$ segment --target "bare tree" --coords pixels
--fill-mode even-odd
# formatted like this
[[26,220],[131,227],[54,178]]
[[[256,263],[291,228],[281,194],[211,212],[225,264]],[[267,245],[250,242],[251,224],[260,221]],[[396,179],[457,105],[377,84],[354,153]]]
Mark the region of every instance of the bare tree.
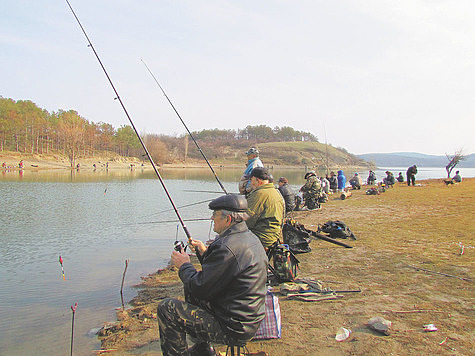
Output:
[[462,153],[462,149],[457,150],[454,155],[452,155],[446,154],[446,156],[449,161],[448,165],[445,167],[448,175],[447,178],[450,179],[450,175],[452,171],[459,162],[464,159],[464,155]]

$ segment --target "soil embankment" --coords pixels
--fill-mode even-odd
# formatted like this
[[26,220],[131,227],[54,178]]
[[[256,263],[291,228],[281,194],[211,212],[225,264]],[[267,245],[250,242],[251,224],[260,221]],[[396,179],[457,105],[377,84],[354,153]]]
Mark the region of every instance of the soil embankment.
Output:
[[[317,230],[317,225],[330,220],[343,220],[357,236],[357,241],[347,241],[355,247],[348,249],[323,241],[311,242],[312,252],[298,256],[301,262],[300,277],[316,278],[332,290],[350,290],[361,289],[361,293],[342,293],[343,297],[335,300],[312,302],[295,301],[280,297],[282,317],[282,339],[248,342],[250,351],[264,350],[270,355],[419,355],[424,354],[471,355],[475,346],[473,300],[474,246],[475,179],[466,179],[460,184],[446,186],[442,180],[428,180],[415,187],[399,184],[380,195],[366,195],[364,189],[354,192],[350,198],[342,200],[334,194],[321,210],[296,212],[294,218],[308,228]],[[101,338],[103,349],[118,350],[109,354],[126,354],[159,355],[158,328],[156,318],[156,304],[164,297],[182,297],[182,289],[175,270],[166,269],[145,277],[138,287],[138,296],[131,301],[132,308],[117,313],[118,321],[109,325]],[[370,330],[365,323],[374,316],[382,316],[393,323],[389,336],[384,336]],[[340,326],[352,330],[351,339],[338,343],[334,337]],[[424,324],[434,324],[439,331],[426,332],[422,329]]]

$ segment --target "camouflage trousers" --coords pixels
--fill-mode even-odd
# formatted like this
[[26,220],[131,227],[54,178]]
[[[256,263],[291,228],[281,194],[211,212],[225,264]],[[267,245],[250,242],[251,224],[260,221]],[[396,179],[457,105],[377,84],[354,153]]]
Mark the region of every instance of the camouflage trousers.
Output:
[[164,356],[171,355],[186,355],[187,346],[186,335],[190,335],[192,339],[196,339],[196,343],[209,342],[211,341],[222,344],[227,344],[231,341],[225,333],[216,317],[204,308],[190,303],[170,298],[168,298],[161,301],[158,306],[157,313],[159,326],[160,340],[162,351]]

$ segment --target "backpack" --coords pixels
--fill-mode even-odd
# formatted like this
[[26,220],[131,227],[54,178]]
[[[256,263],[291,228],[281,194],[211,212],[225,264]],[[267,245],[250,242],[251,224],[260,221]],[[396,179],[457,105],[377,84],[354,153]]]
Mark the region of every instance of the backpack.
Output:
[[341,238],[345,239],[347,238],[351,238],[356,241],[356,236],[352,233],[350,229],[344,222],[340,221],[332,221],[330,220],[323,224],[318,226],[318,232],[323,232],[327,234],[332,238]]
[[286,244],[277,244],[270,248],[268,252],[269,256],[269,261],[272,257],[273,261],[273,268],[269,266],[272,273],[276,278],[278,283],[287,282],[292,282],[297,277],[298,267],[299,261],[298,260]]
[[290,219],[287,219],[284,224],[282,229],[283,237],[284,244],[288,245],[291,252],[295,254],[302,253],[306,253],[311,251],[309,244],[311,240],[310,232],[301,225]]

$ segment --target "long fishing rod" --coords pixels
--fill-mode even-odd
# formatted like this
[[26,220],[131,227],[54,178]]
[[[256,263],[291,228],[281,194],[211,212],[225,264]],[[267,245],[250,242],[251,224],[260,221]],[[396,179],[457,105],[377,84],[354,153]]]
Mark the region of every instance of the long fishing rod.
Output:
[[171,196],[168,191],[164,182],[161,176],[152,159],[150,154],[138,132],[117,91],[113,83],[100,58],[90,40],[86,32],[73,9],[69,1],[65,0],[81,29],[88,42],[88,46],[93,50],[95,56],[99,63],[111,86],[116,96],[115,100],[118,100],[141,144],[155,172],[170,202],[186,235],[189,241],[191,241],[191,235],[188,230],[178,210],[175,205]]
[[225,194],[228,194],[224,186],[218,177],[204,153],[192,134],[183,120],[173,104],[155,76],[144,61],[141,59],[142,62],[145,66],[153,78],[156,83],[159,87],[167,100],[184,126],[188,133],[191,138],[195,144],[197,148],[208,165],[214,175],[214,176],[221,188]]

